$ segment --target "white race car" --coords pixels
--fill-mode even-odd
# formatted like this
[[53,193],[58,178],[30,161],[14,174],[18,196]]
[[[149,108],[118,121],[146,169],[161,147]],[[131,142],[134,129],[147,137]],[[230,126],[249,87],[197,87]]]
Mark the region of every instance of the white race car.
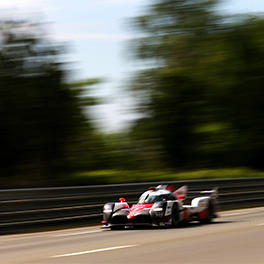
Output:
[[141,195],[137,203],[130,207],[124,198],[119,198],[120,202],[105,204],[103,210],[103,221],[104,227],[111,227],[111,229],[121,229],[127,226],[143,225],[164,226],[170,225],[170,226],[175,227],[182,223],[186,223],[192,221],[199,221],[202,223],[210,223],[216,216],[217,192],[217,188],[209,191],[204,191],[200,192],[201,196],[192,199],[190,205],[185,204],[185,200],[187,197],[187,185],[183,186],[175,191],[173,191],[173,186],[165,185],[160,185],[156,187],[151,187]]

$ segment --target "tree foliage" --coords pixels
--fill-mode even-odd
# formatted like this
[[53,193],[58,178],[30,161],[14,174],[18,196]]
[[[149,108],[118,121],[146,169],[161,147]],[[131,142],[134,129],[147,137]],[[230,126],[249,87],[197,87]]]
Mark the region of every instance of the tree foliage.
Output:
[[138,59],[151,63],[152,67],[139,73],[136,77],[132,87],[135,93],[139,95],[138,110],[145,116],[135,124],[134,129],[137,139],[156,146],[160,151],[160,157],[166,165],[174,167],[188,167],[225,166],[246,165],[258,167],[264,166],[261,162],[264,150],[263,123],[263,105],[264,95],[262,90],[264,60],[263,56],[264,48],[264,23],[262,17],[253,18],[238,16],[229,17],[221,16],[216,12],[219,0],[202,0],[198,1],[186,0],[156,0],[148,8],[145,15],[135,18],[133,25],[144,34],[134,42],[133,51]]
[[76,158],[79,154],[78,147],[69,149],[80,135],[81,128],[86,127],[86,134],[93,133],[91,122],[83,113],[83,109],[89,101],[83,94],[83,86],[94,84],[98,80],[87,80],[77,83],[70,84],[66,81],[68,77],[64,65],[60,61],[60,56],[64,51],[63,47],[48,41],[42,33],[42,26],[23,21],[1,21],[0,26],[0,119],[0,143],[1,147],[0,160],[1,176],[20,175],[21,182],[25,178],[35,178],[34,184],[40,179],[58,177],[58,174],[64,172],[72,166],[70,156]]

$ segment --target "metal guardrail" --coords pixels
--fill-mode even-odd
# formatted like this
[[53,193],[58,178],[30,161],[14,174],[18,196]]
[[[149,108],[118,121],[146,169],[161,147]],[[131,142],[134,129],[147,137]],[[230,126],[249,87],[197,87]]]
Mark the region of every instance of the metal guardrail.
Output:
[[[161,182],[148,182],[146,183],[119,184],[86,186],[65,187],[43,188],[13,189],[0,190],[0,233],[22,231],[28,228],[34,229],[38,227],[57,226],[62,226],[66,224],[95,223],[99,223],[101,219],[102,206],[107,202],[117,201],[120,196],[125,197],[128,202],[132,203],[136,201],[140,194],[150,186],[157,185]],[[199,191],[209,189],[215,187],[219,187],[219,205],[220,209],[229,209],[234,208],[260,205],[264,204],[264,178],[237,178],[233,179],[197,180],[179,181],[169,181],[165,183],[174,185],[176,188],[186,184],[189,189],[189,198],[193,198]]]

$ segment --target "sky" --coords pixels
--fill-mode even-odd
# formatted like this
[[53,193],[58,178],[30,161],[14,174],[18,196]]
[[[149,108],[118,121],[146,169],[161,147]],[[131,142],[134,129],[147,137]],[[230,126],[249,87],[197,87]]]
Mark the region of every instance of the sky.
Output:
[[[142,13],[145,5],[151,2],[151,0],[0,0],[0,16],[8,14],[14,17],[25,17],[46,23],[45,27],[51,38],[66,44],[68,54],[67,61],[72,62],[72,79],[78,79],[99,77],[105,80],[103,83],[95,87],[94,93],[99,96],[106,98],[106,104],[97,107],[93,109],[99,126],[105,130],[112,131],[121,129],[137,117],[133,112],[133,99],[126,94],[125,87],[129,76],[135,70],[137,66],[129,56],[128,41],[138,34],[132,31],[129,25],[129,19]],[[225,0],[220,8],[225,12],[232,13],[264,12],[264,0]]]

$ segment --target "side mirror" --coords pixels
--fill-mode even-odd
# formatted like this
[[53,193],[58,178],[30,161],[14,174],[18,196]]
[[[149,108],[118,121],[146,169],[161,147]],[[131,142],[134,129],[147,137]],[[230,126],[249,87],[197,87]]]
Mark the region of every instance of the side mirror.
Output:
[[119,200],[121,203],[126,201],[126,199],[124,198],[119,198]]

